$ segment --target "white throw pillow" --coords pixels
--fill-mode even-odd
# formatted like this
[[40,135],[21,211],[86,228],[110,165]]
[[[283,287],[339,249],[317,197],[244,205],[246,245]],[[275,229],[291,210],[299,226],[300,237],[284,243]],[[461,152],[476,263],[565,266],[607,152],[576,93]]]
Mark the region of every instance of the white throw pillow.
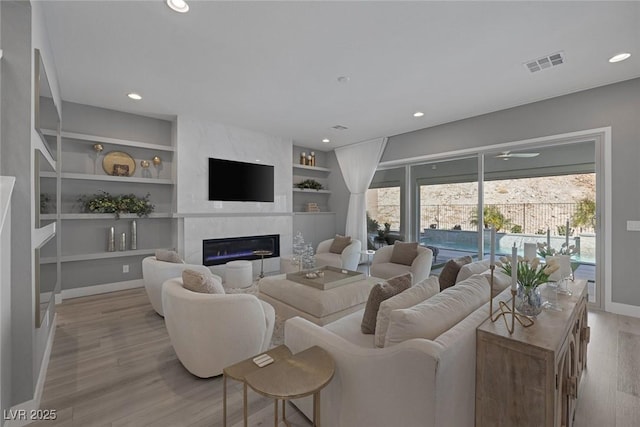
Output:
[[386,300],[381,303],[377,314],[375,333],[375,345],[378,347],[384,347],[386,335],[389,323],[389,317],[392,310],[408,308],[413,306],[431,297],[441,291],[437,275],[427,278],[401,293]]
[[468,264],[463,265],[460,269],[456,278],[456,284],[465,280],[475,274],[481,274],[490,267],[490,260],[484,260],[480,261],[476,261]]
[[[497,267],[494,271],[494,275],[493,298],[499,294],[508,287],[510,286],[511,282],[511,277],[504,273],[501,268]],[[482,276],[486,277],[488,283],[490,284],[491,277],[491,273],[490,268],[482,273]]]
[[489,300],[489,286],[486,278],[480,275],[474,275],[463,282],[449,288],[410,308],[393,310],[390,315],[390,319],[385,341],[385,347],[391,346],[410,339],[419,338],[433,340],[454,326]]

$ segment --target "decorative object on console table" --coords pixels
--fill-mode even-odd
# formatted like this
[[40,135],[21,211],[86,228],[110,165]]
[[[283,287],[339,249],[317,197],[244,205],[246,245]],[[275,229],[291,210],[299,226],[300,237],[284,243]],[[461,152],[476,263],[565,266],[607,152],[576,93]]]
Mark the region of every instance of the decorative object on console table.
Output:
[[108,240],[107,251],[110,252],[114,252],[115,250],[115,229],[112,225],[109,229],[108,236]]
[[121,213],[134,213],[141,217],[146,217],[155,210],[155,206],[149,202],[150,194],[148,193],[142,199],[133,194],[114,196],[106,192],[102,191],[101,192],[90,196],[81,196],[77,199],[82,205],[83,211],[87,213],[113,213],[118,220]]
[[316,161],[315,152],[312,151],[310,154],[310,166],[316,167]]
[[124,233],[121,233],[120,240],[119,250],[121,251],[125,251],[126,249],[126,233],[122,232]]
[[103,160],[103,168],[106,174],[114,176],[131,176],[135,173],[136,163],[134,159],[127,153],[119,151],[113,151],[106,154]]
[[300,155],[300,165],[306,165],[306,152],[302,152]]
[[539,286],[549,281],[550,275],[560,268],[555,261],[551,260],[545,264],[540,262],[539,258],[535,258],[531,261],[521,257],[517,257],[515,262],[508,263],[506,257],[501,258],[502,263],[497,264],[506,274],[511,275],[516,272],[517,284],[516,309],[521,313],[527,316],[537,316],[542,310],[542,304]]
[[317,203],[313,202],[309,202],[308,204],[307,202],[307,212],[320,212],[320,210]]
[[137,225],[136,220],[132,220],[131,222],[130,237],[130,249],[132,250],[136,250],[137,248]]
[[157,178],[159,178],[160,172],[162,168],[162,159],[158,156],[157,155],[152,158],[152,162],[157,172]]

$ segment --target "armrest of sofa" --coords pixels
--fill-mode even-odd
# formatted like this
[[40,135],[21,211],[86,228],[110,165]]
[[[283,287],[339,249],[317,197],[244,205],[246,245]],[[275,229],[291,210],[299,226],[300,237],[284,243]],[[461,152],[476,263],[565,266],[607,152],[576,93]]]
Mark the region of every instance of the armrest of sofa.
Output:
[[[325,425],[340,426],[385,426],[396,425],[399,419],[403,420],[403,425],[433,426],[435,417],[436,387],[436,375],[443,346],[430,340],[419,339],[409,340],[389,348],[363,348],[352,343],[326,329],[297,316],[285,323],[285,343],[294,354],[316,344],[328,352],[334,360],[336,368],[334,378],[322,392],[321,407],[321,418]],[[311,415],[311,398],[296,400],[296,404],[307,416]]]

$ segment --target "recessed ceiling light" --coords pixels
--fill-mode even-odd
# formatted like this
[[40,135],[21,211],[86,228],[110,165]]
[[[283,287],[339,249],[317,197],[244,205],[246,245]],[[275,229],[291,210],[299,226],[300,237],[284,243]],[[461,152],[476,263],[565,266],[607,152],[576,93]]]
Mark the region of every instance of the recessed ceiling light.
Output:
[[324,143],[328,143],[331,141],[327,138],[325,138],[321,141]]
[[130,93],[127,94],[127,95],[130,99],[137,100],[141,100],[142,98],[143,97],[139,94],[134,92]]
[[424,116],[424,113],[419,111],[416,112],[412,115],[415,117],[420,117]]
[[346,83],[350,81],[350,77],[348,76],[339,76],[337,79],[338,82],[341,83]]
[[186,2],[185,0],[166,0],[167,5],[173,10],[180,13],[185,13],[189,11],[189,6]]
[[615,55],[609,59],[610,64],[611,63],[614,63],[623,61],[627,59],[631,56],[631,55],[632,54],[624,52],[626,53],[620,53]]

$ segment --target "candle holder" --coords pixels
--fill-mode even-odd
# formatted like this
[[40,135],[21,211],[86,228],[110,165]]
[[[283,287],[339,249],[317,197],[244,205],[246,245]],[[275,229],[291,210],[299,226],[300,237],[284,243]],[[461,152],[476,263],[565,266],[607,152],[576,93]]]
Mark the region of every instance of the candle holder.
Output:
[[97,166],[100,155],[104,149],[104,146],[101,144],[93,144],[93,149],[95,153],[94,164],[94,168],[93,175],[97,174]]
[[[509,334],[513,334],[515,327],[515,321],[517,320],[520,325],[525,328],[533,326],[535,322],[529,317],[516,313],[515,306],[515,299],[517,294],[516,290],[511,289],[511,293],[512,297],[511,302],[511,307],[503,301],[498,302],[500,311],[494,318],[492,312],[490,317],[492,322],[496,321],[501,317],[503,318],[506,327]],[[510,315],[510,321],[507,319]]]

